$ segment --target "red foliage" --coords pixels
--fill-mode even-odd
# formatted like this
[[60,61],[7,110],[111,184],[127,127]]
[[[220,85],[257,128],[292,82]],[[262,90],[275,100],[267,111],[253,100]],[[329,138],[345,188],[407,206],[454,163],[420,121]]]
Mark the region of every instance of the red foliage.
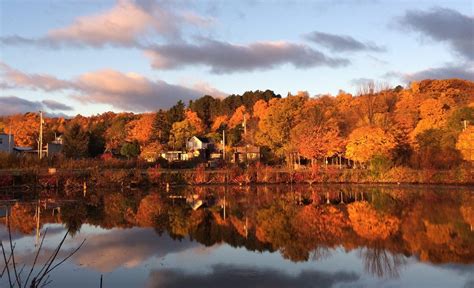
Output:
[[3,187],[13,185],[13,176],[11,175],[0,175],[0,187]]

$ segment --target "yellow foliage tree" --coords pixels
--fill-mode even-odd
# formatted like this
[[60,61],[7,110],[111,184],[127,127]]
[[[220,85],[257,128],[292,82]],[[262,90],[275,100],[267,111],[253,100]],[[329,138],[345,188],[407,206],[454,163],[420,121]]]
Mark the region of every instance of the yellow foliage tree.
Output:
[[456,148],[460,151],[462,155],[464,160],[469,161],[474,161],[474,126],[470,126],[462,132],[459,136],[456,144]]
[[390,134],[377,127],[366,126],[366,127],[357,128],[350,134],[346,148],[346,157],[354,161],[363,162],[367,162],[373,157],[377,155],[389,156],[390,152],[395,146],[395,138]]

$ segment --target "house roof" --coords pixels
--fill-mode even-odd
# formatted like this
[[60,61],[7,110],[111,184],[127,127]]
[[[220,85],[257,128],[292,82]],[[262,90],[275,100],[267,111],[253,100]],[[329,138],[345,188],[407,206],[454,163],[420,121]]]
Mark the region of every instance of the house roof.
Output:
[[260,153],[260,147],[252,145],[242,145],[244,146],[240,146],[234,147],[234,148],[237,153]]
[[193,136],[195,137],[203,143],[210,143],[210,139],[206,137],[197,136]]
[[13,150],[20,151],[24,151],[24,152],[28,151],[32,151],[34,149],[31,147],[22,147],[16,146],[18,147],[14,147]]

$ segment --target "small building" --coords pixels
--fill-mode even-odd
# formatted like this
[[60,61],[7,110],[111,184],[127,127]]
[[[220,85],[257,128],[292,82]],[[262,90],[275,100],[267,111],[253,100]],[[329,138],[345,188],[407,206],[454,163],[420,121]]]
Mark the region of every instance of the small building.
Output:
[[193,136],[187,141],[186,146],[187,151],[211,150],[213,147],[213,141],[210,139],[206,137]]
[[52,157],[61,153],[62,153],[63,145],[58,143],[56,143],[53,141],[54,142],[47,143],[46,147],[46,151],[45,152],[48,157]]
[[233,156],[231,161],[234,163],[242,163],[259,161],[261,158],[261,154],[260,147],[253,145],[247,144],[239,146],[235,147],[234,146],[234,151]]
[[0,133],[0,152],[3,152],[10,153],[13,151],[14,143],[14,135],[10,134]]
[[164,152],[161,154],[162,158],[166,159],[169,162],[180,161],[184,161],[189,160],[189,157],[187,152],[183,151],[166,151],[168,152]]
[[58,154],[62,153],[63,147],[63,139],[62,135],[55,137],[55,139],[44,146],[44,151],[43,153],[49,157],[52,157]]

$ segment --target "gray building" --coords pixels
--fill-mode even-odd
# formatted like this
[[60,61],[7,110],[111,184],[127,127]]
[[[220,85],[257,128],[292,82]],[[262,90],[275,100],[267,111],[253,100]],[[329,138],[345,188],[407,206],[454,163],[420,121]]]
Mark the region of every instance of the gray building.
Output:
[[13,149],[14,145],[14,135],[2,133],[0,133],[0,152],[2,152],[11,153]]

